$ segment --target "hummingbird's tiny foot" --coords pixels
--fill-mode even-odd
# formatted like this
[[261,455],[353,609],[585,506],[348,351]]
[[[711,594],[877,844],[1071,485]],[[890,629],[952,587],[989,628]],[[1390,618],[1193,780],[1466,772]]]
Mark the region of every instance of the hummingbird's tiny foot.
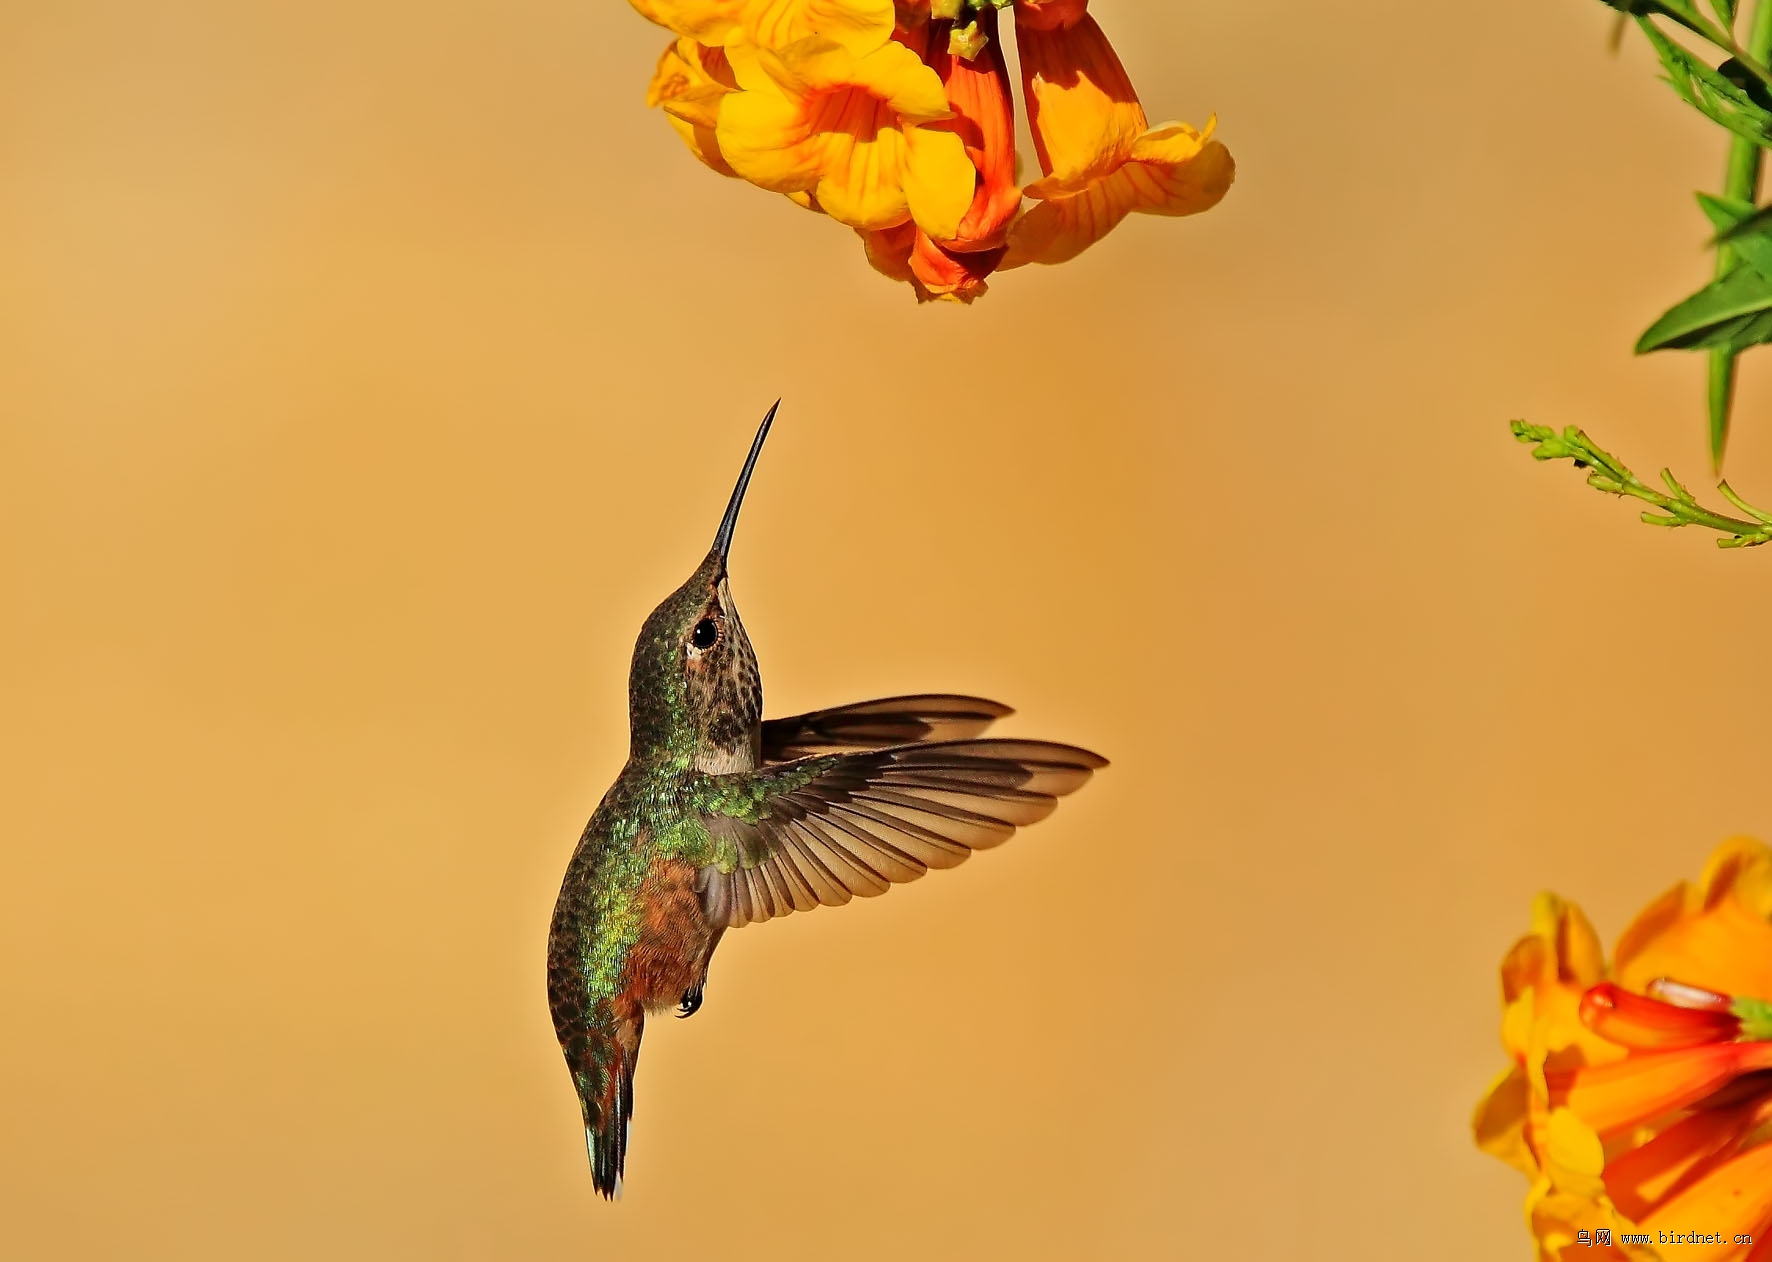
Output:
[[695,1014],[702,1005],[704,995],[705,979],[685,993],[680,1003],[677,1015],[680,1019],[689,1017]]

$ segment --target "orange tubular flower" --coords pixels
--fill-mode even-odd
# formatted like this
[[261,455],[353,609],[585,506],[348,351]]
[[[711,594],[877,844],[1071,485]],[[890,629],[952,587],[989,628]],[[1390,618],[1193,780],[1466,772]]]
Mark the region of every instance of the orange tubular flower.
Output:
[[952,50],[964,42],[954,21],[940,20],[901,36],[940,77],[955,117],[931,127],[954,132],[961,140],[977,175],[971,203],[953,236],[937,240],[919,226],[913,234],[894,229],[874,234],[866,242],[870,262],[887,275],[911,282],[920,302],[939,297],[969,303],[986,291],[985,279],[1003,259],[1007,228],[1019,211],[1022,197],[1014,175],[1014,107],[1006,63],[997,34],[996,10],[985,9],[971,26],[972,38],[985,41],[971,58]]
[[1762,1262],[1772,1254],[1772,1066],[1772,1003],[1724,993],[1744,981],[1760,986],[1772,964],[1772,848],[1739,838],[1718,848],[1697,886],[1679,885],[1645,911],[1620,939],[1611,981],[1591,929],[1576,909],[1546,894],[1534,909],[1534,932],[1514,947],[1503,966],[1503,1042],[1515,1063],[1479,1105],[1473,1124],[1479,1146],[1518,1167],[1533,1180],[1526,1211],[1540,1261],[1582,1258]]
[[1234,163],[1226,147],[1210,138],[1216,123],[1211,119],[1203,132],[1178,122],[1151,128],[1123,66],[1095,20],[1084,12],[1085,0],[1052,0],[1038,4],[1024,2],[1016,8],[1016,34],[1025,96],[1043,178],[1023,191],[1040,202],[1014,228],[1005,267],[1069,261],[1134,212],[1180,217],[1206,210],[1220,202],[1234,178]]
[[1741,1019],[1730,1012],[1727,1003],[1702,1007],[1686,1007],[1630,993],[1610,981],[1592,987],[1583,996],[1579,1012],[1582,1023],[1606,1040],[1631,1049],[1649,1051],[1686,1047],[1732,1039],[1740,1033]]
[[[1133,212],[1190,214],[1216,204],[1231,183],[1234,167],[1224,146],[1180,123],[1151,130],[1123,69],[1082,0],[631,0],[640,13],[678,36],[661,58],[647,94],[697,158],[712,169],[770,190],[856,229],[876,270],[910,284],[920,301],[941,298],[969,303],[986,291],[986,278],[1000,267],[1068,260]],[[1044,178],[1025,190],[1017,187],[1014,102],[1000,30],[999,9],[1013,7],[1029,113]],[[1023,215],[1023,193],[1038,203]]]

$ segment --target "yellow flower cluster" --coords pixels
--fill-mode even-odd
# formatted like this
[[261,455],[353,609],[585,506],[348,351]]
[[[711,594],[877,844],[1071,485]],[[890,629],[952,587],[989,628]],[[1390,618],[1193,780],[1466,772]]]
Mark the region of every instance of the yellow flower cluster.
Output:
[[1473,1123],[1478,1146],[1524,1172],[1533,1183],[1524,1208],[1540,1262],[1609,1259],[1658,1262],[1762,1262],[1772,1258],[1772,1006],[1763,997],[1772,996],[1772,848],[1739,838],[1717,849],[1697,884],[1678,884],[1640,914],[1619,940],[1611,965],[1581,910],[1548,893],[1533,908],[1532,930],[1504,959],[1502,1041],[1512,1061],[1479,1105]]
[[[1207,210],[1222,198],[1234,177],[1234,163],[1209,122],[1202,132],[1179,122],[1151,128],[1120,61],[1082,0],[631,0],[640,14],[675,33],[649,85],[648,104],[661,106],[691,152],[711,169],[783,195],[858,232],[875,269],[912,285],[918,297],[971,301],[986,290],[985,277],[1002,268],[1069,260],[1134,212],[1176,216]],[[1017,186],[1014,102],[998,28],[1001,8],[1012,8],[1023,90],[1043,179]]]

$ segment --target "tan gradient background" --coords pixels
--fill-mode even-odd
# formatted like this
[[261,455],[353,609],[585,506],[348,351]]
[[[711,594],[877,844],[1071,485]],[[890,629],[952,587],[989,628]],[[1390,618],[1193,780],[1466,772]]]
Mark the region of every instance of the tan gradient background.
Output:
[[[1735,830],[1771,836],[1767,553],[1720,553],[1699,533],[1657,533],[1508,439],[1509,416],[1585,425],[1647,473],[1666,460],[1702,483],[1698,361],[1628,356],[1636,331],[1705,272],[1692,189],[1715,183],[1722,153],[1633,47],[1610,60],[1599,4],[1096,5],[1156,117],[1220,115],[1242,177],[1221,209],[1191,222],[1134,221],[1073,265],[1007,276],[976,309],[916,308],[838,228],[696,167],[640,97],[663,36],[617,3],[6,3],[0,7],[0,838],[0,1253],[30,1259],[1524,1258],[1520,1177],[1469,1147],[1468,1110],[1499,1064],[1495,968],[1541,886],[1579,897],[1607,935]],[[626,660],[640,619],[702,554],[760,410],[787,399],[738,536],[734,579],[776,714],[900,690],[975,690],[1019,707],[1006,730],[1093,745],[1115,764],[1045,825],[958,870],[845,910],[800,915],[728,938],[697,1019],[655,1022],[645,1045],[625,1201],[595,1200],[541,985],[545,926],[572,841],[624,757]],[[1744,492],[1772,501],[1767,364],[1750,361],[1731,473]]]

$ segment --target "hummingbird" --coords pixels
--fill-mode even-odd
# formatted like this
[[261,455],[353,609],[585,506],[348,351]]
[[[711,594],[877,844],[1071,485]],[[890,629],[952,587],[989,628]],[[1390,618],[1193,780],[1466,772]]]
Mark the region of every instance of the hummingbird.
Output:
[[644,621],[634,648],[629,679],[630,750],[626,765],[591,816],[570,859],[551,922],[547,966],[550,1013],[579,1101],[594,1188],[607,1199],[620,1195],[633,1106],[634,1076],[646,1015],[673,1008],[686,1018],[702,1007],[711,958],[725,931],[816,907],[841,905],[956,864],[1053,812],[1057,798],[1081,787],[1107,760],[1082,748],[1042,741],[977,738],[1010,708],[981,698],[942,694],[891,697],[764,721],[759,667],[730,591],[727,562],[741,505],[780,401],[764,416],[705,559]]

